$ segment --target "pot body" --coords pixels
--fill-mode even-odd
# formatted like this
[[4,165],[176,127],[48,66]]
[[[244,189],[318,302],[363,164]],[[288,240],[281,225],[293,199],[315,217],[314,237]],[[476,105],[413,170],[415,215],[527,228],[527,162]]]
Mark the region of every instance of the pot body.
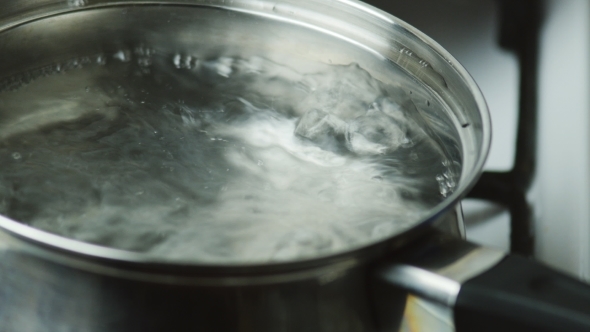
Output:
[[[274,275],[239,277],[183,277],[170,273],[137,271],[104,263],[75,259],[65,253],[54,252],[25,244],[2,232],[0,256],[0,331],[42,332],[81,331],[93,332],[168,331],[254,331],[261,332],[294,331],[341,332],[402,331],[409,327],[440,331],[452,329],[449,309],[401,291],[396,293],[390,285],[376,283],[371,281],[375,259],[350,259],[312,269]],[[460,238],[462,226],[459,207],[440,221],[437,228]],[[376,311],[375,302],[380,302],[380,308]],[[387,297],[387,304],[378,298]]]
[[[219,50],[221,40],[226,52],[249,56],[261,56],[279,62],[282,57],[295,54],[305,61],[296,69],[313,71],[312,62],[344,64],[357,63],[382,82],[396,81],[383,68],[394,63],[435,93],[448,108],[448,114],[428,113],[424,115],[447,136],[442,137],[462,162],[462,173],[455,191],[414,229],[365,249],[313,261],[276,267],[251,267],[222,269],[147,261],[141,256],[101,248],[47,234],[0,216],[0,330],[26,332],[91,331],[254,331],[258,332],[297,331],[394,331],[417,323],[404,323],[410,302],[406,293],[395,295],[385,314],[395,324],[381,323],[383,315],[374,308],[374,294],[385,293],[370,278],[374,264],[394,254],[396,249],[428,230],[438,228],[456,237],[463,235],[459,201],[479,175],[489,147],[489,122],[484,101],[475,84],[455,60],[431,40],[406,24],[357,1],[300,0],[275,2],[246,0],[122,1],[87,0],[65,1],[48,0],[41,3],[34,1],[13,1],[0,3],[0,77],[16,75],[29,63],[50,65],[68,58],[103,52],[110,55],[144,45],[180,45],[200,58]],[[250,18],[249,13],[290,24],[272,25]],[[207,9],[206,15],[185,15],[189,6]],[[163,4],[177,8],[174,15],[163,16],[159,10]],[[8,112],[1,119],[16,118],[21,115]],[[194,22],[199,23],[199,38],[195,38]],[[86,58],[79,58],[75,65],[83,64]],[[15,82],[3,81],[5,89]],[[42,21],[52,23],[37,26]]]

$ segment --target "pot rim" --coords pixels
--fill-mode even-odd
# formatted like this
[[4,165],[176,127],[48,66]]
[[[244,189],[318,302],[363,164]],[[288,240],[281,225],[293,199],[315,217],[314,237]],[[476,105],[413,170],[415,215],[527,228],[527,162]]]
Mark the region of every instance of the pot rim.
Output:
[[[370,16],[378,24],[385,26],[397,26],[416,38],[438,57],[444,59],[467,88],[479,110],[482,134],[480,150],[471,170],[466,171],[455,191],[435,207],[419,222],[405,230],[376,242],[323,256],[286,262],[211,264],[179,260],[167,260],[154,257],[148,254],[104,247],[67,238],[34,228],[0,215],[0,229],[36,248],[37,255],[47,248],[58,254],[79,259],[143,269],[209,272],[222,275],[243,274],[264,274],[279,271],[292,271],[329,265],[345,261],[354,262],[361,262],[367,257],[372,257],[392,248],[398,247],[428,229],[445,214],[452,210],[475,184],[479,178],[488,155],[491,143],[491,119],[484,97],[474,80],[458,61],[436,42],[414,27],[390,14],[357,0],[337,0],[335,1],[351,10]],[[11,27],[49,16],[72,12],[79,9],[66,8],[47,15],[38,15],[29,20],[19,22]],[[191,5],[188,1],[171,1],[171,5]],[[87,6],[83,9],[96,9],[106,7],[100,4],[96,6]],[[197,0],[199,6],[223,7],[218,5],[210,5]],[[317,3],[326,3],[322,0],[306,0],[300,2]],[[125,1],[113,3],[109,6],[125,5]],[[142,4],[149,4],[151,1],[138,1]],[[226,9],[235,10],[235,8],[224,6]],[[249,0],[235,0],[244,2]]]

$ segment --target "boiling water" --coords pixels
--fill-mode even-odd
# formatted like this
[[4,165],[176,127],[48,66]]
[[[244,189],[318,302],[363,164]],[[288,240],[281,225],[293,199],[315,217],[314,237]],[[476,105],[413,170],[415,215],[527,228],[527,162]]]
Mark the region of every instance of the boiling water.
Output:
[[[5,114],[0,125],[0,214],[49,232],[100,245],[146,253],[158,258],[199,262],[229,263],[287,261],[326,255],[365,245],[395,234],[415,224],[454,189],[461,166],[450,159],[422,117],[420,109],[431,103],[425,99],[419,106],[409,92],[426,91],[417,86],[381,83],[358,65],[321,65],[317,71],[304,74],[262,57],[213,57],[205,59],[156,50],[143,46],[74,59],[5,79],[1,84],[0,114]],[[399,70],[400,82],[410,82]]]

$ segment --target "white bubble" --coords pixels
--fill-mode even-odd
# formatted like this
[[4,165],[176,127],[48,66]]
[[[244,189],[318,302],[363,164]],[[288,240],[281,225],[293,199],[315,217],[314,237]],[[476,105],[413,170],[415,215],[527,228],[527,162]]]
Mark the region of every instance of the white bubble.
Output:
[[129,62],[131,59],[131,53],[128,51],[130,50],[120,50],[114,54],[113,57],[114,58],[121,61],[122,62]]
[[72,7],[82,7],[87,5],[87,0],[68,0],[68,5]]

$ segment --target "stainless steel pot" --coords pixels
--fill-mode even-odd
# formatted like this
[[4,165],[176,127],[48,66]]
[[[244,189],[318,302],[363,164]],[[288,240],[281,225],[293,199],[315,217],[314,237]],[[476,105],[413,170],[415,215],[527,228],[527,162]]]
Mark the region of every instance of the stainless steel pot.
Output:
[[[483,96],[471,78],[456,60],[432,40],[399,19],[357,1],[296,0],[277,1],[255,0],[113,1],[104,0],[32,1],[22,0],[0,3],[0,77],[8,77],[28,63],[50,62],[75,56],[115,50],[128,44],[173,42],[209,50],[222,43],[226,50],[278,59],[293,52],[308,60],[338,63],[358,62],[374,76],[388,83],[392,78],[384,76],[381,67],[392,61],[434,92],[449,108],[449,114],[431,114],[456,130],[463,167],[460,181],[455,191],[415,227],[393,237],[353,251],[292,263],[233,266],[183,264],[156,260],[145,255],[104,248],[52,235],[0,216],[0,331],[9,331],[227,331],[349,331],[454,330],[453,314],[459,330],[467,331],[481,323],[477,331],[531,329],[552,331],[569,327],[572,331],[590,327],[588,287],[544,268],[530,267],[531,275],[515,270],[530,263],[506,257],[504,253],[463,242],[460,200],[479,177],[490,143],[490,122]],[[256,18],[284,21],[293,28],[272,30]],[[504,292],[520,281],[522,294],[512,297]],[[581,291],[569,291],[567,302],[555,290],[566,291],[572,286]],[[51,20],[50,28],[34,28],[39,20]],[[1,119],[10,119],[10,110],[2,110]],[[184,25],[199,26],[198,36]],[[177,8],[172,17],[160,9]],[[547,302],[535,307],[529,298]],[[547,316],[548,322],[535,316],[541,313]],[[515,315],[515,306],[525,314]]]

